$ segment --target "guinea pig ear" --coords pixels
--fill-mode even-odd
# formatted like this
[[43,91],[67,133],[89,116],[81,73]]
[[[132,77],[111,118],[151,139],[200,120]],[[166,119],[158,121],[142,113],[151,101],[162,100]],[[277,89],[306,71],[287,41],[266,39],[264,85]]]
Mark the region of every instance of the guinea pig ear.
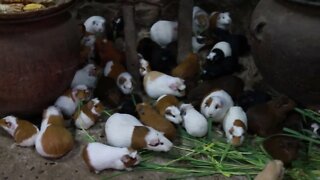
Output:
[[93,101],[89,101],[87,104],[88,109],[92,109],[94,106],[94,102]]
[[127,164],[131,159],[131,157],[129,155],[125,155],[121,157],[121,161],[125,164]]
[[119,84],[122,85],[125,83],[126,79],[124,77],[120,77],[119,80]]
[[211,97],[210,97],[206,100],[205,105],[205,107],[209,107],[212,103],[213,102],[213,98]]
[[172,116],[173,115],[170,109],[166,109],[165,112],[166,115]]
[[172,83],[174,84],[169,85],[169,88],[173,90],[173,91],[177,91],[178,89],[178,85],[176,83]]

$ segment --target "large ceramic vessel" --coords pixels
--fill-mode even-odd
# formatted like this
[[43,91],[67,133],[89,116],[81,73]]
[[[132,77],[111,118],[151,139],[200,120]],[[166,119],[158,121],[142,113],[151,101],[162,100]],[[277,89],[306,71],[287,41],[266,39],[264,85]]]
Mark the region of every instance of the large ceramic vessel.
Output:
[[76,22],[68,11],[68,8],[72,5],[73,1],[56,7],[40,11],[17,14],[4,14],[0,15],[0,107],[0,116],[11,114],[22,116],[29,116],[41,114],[43,110],[54,102],[56,98],[64,92],[69,86],[74,74],[80,63],[79,52],[79,38],[78,27]]
[[287,95],[305,105],[320,105],[320,17],[320,2],[309,0],[261,0],[254,11],[252,16],[252,20],[250,29],[251,33],[251,42],[253,54],[255,58],[256,64],[266,82],[268,83],[278,91]]

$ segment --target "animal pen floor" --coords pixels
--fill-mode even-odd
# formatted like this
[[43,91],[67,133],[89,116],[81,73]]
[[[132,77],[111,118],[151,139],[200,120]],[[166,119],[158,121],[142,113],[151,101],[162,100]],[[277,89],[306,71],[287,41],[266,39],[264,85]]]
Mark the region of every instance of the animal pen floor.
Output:
[[[41,157],[37,154],[34,148],[24,148],[12,145],[14,142],[10,136],[2,130],[0,130],[0,179],[9,180],[15,180],[24,179],[29,180],[33,179],[46,180],[55,179],[64,180],[79,179],[90,180],[103,179],[113,174],[119,173],[117,171],[107,170],[102,172],[99,174],[91,173],[84,163],[80,155],[83,147],[87,142],[84,137],[81,131],[73,132],[76,138],[76,147],[71,152],[61,159],[52,161]],[[236,6],[230,8],[231,2],[227,1],[221,2],[221,7],[228,8],[233,13],[237,14],[234,21],[242,24],[238,29],[246,31],[250,20],[250,16],[254,6],[257,2],[257,0],[248,1],[244,0],[237,2]],[[104,12],[108,15],[116,12],[114,7],[118,7],[117,4],[106,0],[106,3],[101,4],[93,1],[87,2],[80,0],[81,7],[77,15],[80,18],[84,18],[97,13],[102,16]],[[113,179],[141,179],[151,180],[165,179],[173,176],[169,173],[149,171],[138,171],[134,170],[117,177]],[[103,133],[104,129],[104,123],[101,122],[88,131],[92,135],[101,142],[105,142]],[[192,179],[230,179],[220,175],[197,178],[189,178]],[[218,3],[213,0],[203,1],[203,5],[210,4],[210,2]],[[163,162],[162,157],[157,157],[157,162]],[[232,177],[231,179],[247,179],[243,177]],[[76,12],[79,9],[74,8]],[[241,17],[244,19],[239,19]]]

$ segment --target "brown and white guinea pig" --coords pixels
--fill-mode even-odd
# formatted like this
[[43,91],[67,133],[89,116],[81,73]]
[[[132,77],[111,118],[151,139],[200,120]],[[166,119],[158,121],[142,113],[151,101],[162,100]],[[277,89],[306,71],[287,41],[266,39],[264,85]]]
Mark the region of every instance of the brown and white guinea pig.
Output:
[[177,31],[178,23],[175,21],[159,20],[152,25],[150,29],[150,38],[159,45],[163,48],[164,48],[169,44],[172,42],[177,40]]
[[193,33],[196,35],[198,35],[207,30],[209,26],[209,18],[208,13],[204,11],[204,10],[197,6],[194,6],[193,9],[193,19],[192,23]]
[[234,146],[238,146],[242,144],[244,140],[244,136],[246,132],[247,128],[247,118],[246,114],[241,107],[237,106],[232,106],[234,107],[230,107],[223,121],[223,128],[225,132],[227,138],[227,142],[233,145]]
[[37,153],[46,158],[59,158],[63,156],[72,150],[74,145],[74,140],[71,134],[64,126],[64,120],[62,115],[59,110],[53,106],[49,106],[44,112],[43,119],[41,125],[40,131],[38,136],[37,136],[35,145]]
[[176,97],[172,95],[163,95],[158,98],[155,104],[155,107],[159,114],[166,118],[168,120],[176,124],[180,124],[182,121],[182,119],[179,108],[178,108],[180,103]]
[[172,70],[171,75],[183,79],[188,79],[193,78],[199,74],[200,68],[199,58],[197,54],[193,53],[189,53],[185,59],[175,68]]
[[83,149],[82,153],[82,157],[85,163],[89,168],[91,172],[99,173],[101,171],[106,169],[125,170],[129,171],[132,170],[132,166],[133,166],[137,165],[140,161],[141,158],[136,150],[133,150],[126,147],[114,147],[106,145],[101,143],[95,142],[86,145]]
[[58,98],[55,103],[55,106],[58,107],[65,116],[71,117],[75,111],[80,102],[86,100],[90,97],[91,94],[87,86],[83,85],[79,85],[71,89],[67,90],[67,92],[63,95]]
[[204,98],[201,104],[201,113],[207,118],[212,118],[213,122],[217,122],[221,123],[230,107],[231,107],[235,104],[234,103],[231,97],[226,91],[222,90],[215,90],[211,92],[211,93],[204,97]]
[[16,117],[12,116],[7,116],[1,119],[0,120],[0,126],[13,137],[16,144],[20,146],[24,146],[26,147],[35,145],[35,140],[38,134],[39,130],[36,126],[28,121],[20,119]]
[[275,98],[265,103],[258,104],[249,108],[247,111],[248,123],[248,130],[252,133],[262,137],[266,137],[273,134],[281,132],[282,128],[282,124],[286,118],[289,112],[296,106],[295,102],[288,98],[288,97],[281,96],[276,98]]
[[223,30],[230,30],[230,28],[232,21],[231,17],[229,12],[212,12],[209,17],[209,26],[210,30],[216,30],[214,29],[219,28]]
[[183,125],[185,128],[188,134],[195,137],[202,137],[206,135],[208,131],[208,124],[207,119],[190,104],[182,104],[180,107],[181,115],[183,119]]
[[99,119],[101,116],[101,115],[105,108],[98,98],[93,98],[95,99],[92,99],[84,105],[73,115],[73,118],[75,122],[75,126],[80,129],[87,129],[94,125]]
[[107,119],[105,126],[105,131],[107,142],[109,145],[117,147],[130,147],[136,150],[146,149],[156,151],[163,151],[168,152],[173,146],[172,142],[165,137],[162,132],[160,132],[150,127],[144,125],[137,119],[133,115],[116,113],[111,116]]
[[97,67],[93,64],[87,64],[87,65],[83,67],[84,68],[78,70],[75,74],[71,84],[71,88],[73,88],[79,85],[86,85],[89,89],[93,89],[96,87],[97,79],[98,76],[100,72],[99,71]]
[[139,68],[140,74],[145,77],[143,77],[143,83],[144,89],[148,96],[152,98],[159,98],[160,96],[168,94],[180,97],[184,96],[185,94],[186,85],[184,84],[184,80],[180,78],[171,76],[168,75],[157,71],[149,71],[151,70],[149,64],[145,59],[141,58],[140,61],[140,70]]
[[176,130],[173,124],[162,116],[150,105],[146,103],[140,103],[136,105],[136,109],[139,115],[139,118],[141,122],[145,125],[153,128],[159,131],[164,133],[164,136],[168,138],[169,140],[173,140],[176,136]]
[[284,166],[282,161],[278,160],[273,160],[269,162],[268,163],[265,167],[254,179],[255,180],[282,180],[284,175],[284,172],[285,170],[283,166]]
[[115,47],[114,43],[106,38],[98,38],[96,41],[95,45],[95,49],[98,56],[98,60],[101,62],[98,62],[99,66],[104,67],[105,67],[106,63],[110,61],[113,61],[123,65],[125,64],[125,53]]
[[210,93],[213,89],[221,89],[227,92],[232,98],[232,99],[236,99],[240,96],[243,91],[244,85],[243,81],[240,78],[230,75],[227,76],[224,76],[220,77],[210,80],[203,81],[197,85],[198,86],[192,89],[191,89],[187,95],[187,98],[189,102],[190,102],[197,108],[199,107],[203,99],[203,97]]
[[127,72],[125,68],[122,64],[118,63],[115,61],[108,61],[110,62],[106,63],[104,70],[104,76],[109,77],[115,80],[117,84],[117,85],[124,94],[130,94],[133,90],[133,79],[131,74]]

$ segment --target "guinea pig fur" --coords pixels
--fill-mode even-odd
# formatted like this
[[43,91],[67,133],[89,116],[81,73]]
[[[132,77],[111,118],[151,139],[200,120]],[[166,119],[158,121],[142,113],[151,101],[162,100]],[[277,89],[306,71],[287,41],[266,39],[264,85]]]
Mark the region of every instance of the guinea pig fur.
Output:
[[93,98],[95,99],[92,99],[84,105],[82,106],[80,110],[76,112],[73,116],[73,118],[75,122],[75,126],[80,129],[87,129],[94,125],[99,119],[101,117],[101,113],[103,112],[105,108],[98,98]]
[[234,107],[230,107],[223,121],[223,128],[225,132],[227,138],[227,142],[232,144],[234,146],[238,146],[242,144],[244,140],[244,134],[246,133],[247,127],[247,118],[246,114],[241,107],[237,106],[232,106]]
[[234,103],[231,97],[226,91],[222,90],[214,90],[208,95],[204,98],[201,104],[201,113],[207,118],[212,118],[213,122],[222,122],[226,114],[230,107],[231,107],[235,104]]
[[89,168],[91,172],[94,171],[98,173],[103,170],[107,169],[126,170],[130,171],[132,166],[137,165],[140,161],[141,157],[139,156],[137,151],[129,149],[125,147],[112,147],[101,143],[95,142],[86,145],[83,149],[82,153],[82,157],[85,163]]
[[106,63],[110,61],[113,61],[123,65],[125,64],[125,53],[120,50],[116,48],[113,42],[105,38],[97,38],[95,45],[95,47],[96,53],[98,57],[98,62],[99,66],[104,67],[105,67]]
[[70,89],[63,95],[58,98],[55,103],[55,106],[59,108],[63,114],[69,117],[71,117],[74,112],[81,101],[86,100],[90,97],[91,94],[86,85],[79,85],[71,89]]
[[271,96],[264,92],[255,90],[254,91],[248,90],[250,91],[245,91],[238,96],[237,100],[236,100],[238,105],[242,107],[246,112],[247,110],[247,109],[258,104],[266,103],[267,102],[271,100]]
[[172,70],[171,75],[175,77],[178,77],[182,79],[188,79],[193,78],[197,76],[200,70],[200,66],[199,59],[198,55],[194,53],[189,53],[185,59],[175,68]]
[[35,140],[38,134],[39,130],[36,126],[28,121],[19,119],[17,117],[11,116],[7,116],[1,119],[0,120],[0,126],[13,137],[15,142],[17,145],[27,147],[36,145],[35,144]]
[[116,81],[117,85],[123,94],[130,94],[133,90],[133,79],[131,75],[126,71],[124,66],[114,61],[109,61],[106,65],[104,69],[104,76],[109,77],[110,77]]
[[185,128],[188,134],[195,137],[202,137],[206,135],[208,130],[208,124],[207,120],[201,113],[194,109],[194,107],[190,104],[182,104],[180,107],[181,114],[183,119],[183,125]]
[[136,150],[146,149],[156,151],[169,151],[173,146],[172,142],[165,137],[162,132],[160,132],[150,127],[145,126],[137,119],[133,115],[116,113],[109,117],[105,125],[105,131],[107,142],[109,145],[117,147],[130,147]]
[[228,12],[212,12],[209,17],[209,28],[212,30],[216,30],[214,29],[219,28],[225,30],[229,30],[232,23],[232,18],[231,20],[230,13]]
[[96,87],[97,79],[98,74],[99,76],[99,71],[95,65],[93,64],[87,64],[86,66],[76,72],[73,79],[71,84],[71,88],[73,88],[79,85],[86,85],[88,88],[93,89]]
[[193,16],[192,27],[193,33],[197,35],[200,34],[208,29],[209,25],[209,17],[208,15],[204,10],[197,6],[194,6],[193,9]]
[[180,112],[179,108],[178,108],[180,103],[176,97],[172,95],[163,95],[158,98],[155,104],[155,107],[159,114],[166,118],[168,120],[176,124],[180,124],[182,121],[181,113]]
[[43,117],[39,134],[36,139],[35,145],[37,153],[46,158],[59,158],[71,151],[74,145],[74,140],[71,134],[64,126],[64,120],[62,115],[57,107],[51,106],[45,110]]
[[89,17],[89,18],[85,20],[84,25],[87,32],[95,34],[99,34],[104,33],[106,24],[106,21],[104,17],[100,16],[93,16]]
[[139,118],[141,122],[145,125],[153,128],[159,131],[164,133],[164,136],[168,138],[169,140],[173,140],[176,136],[176,130],[173,124],[158,113],[151,105],[144,103],[140,103],[136,105],[136,109],[139,115]]
[[151,26],[150,31],[150,35],[151,39],[163,48],[164,48],[170,43],[177,40],[177,29],[178,23],[174,21],[159,20]]
[[279,160],[273,160],[269,162],[268,163],[265,167],[254,179],[255,180],[282,180],[284,175],[284,172],[285,170],[283,166],[283,162]]
[[269,101],[266,103],[258,104],[249,108],[247,111],[248,123],[248,128],[250,132],[257,135],[262,137],[266,137],[273,134],[281,132],[282,128],[281,124],[283,123],[286,118],[288,114],[296,105],[292,100],[286,97],[281,96]]
[[142,102],[142,98],[137,94],[132,94],[132,96],[126,96],[122,102],[118,111],[118,113],[129,114],[133,116],[138,117],[138,113],[137,113],[135,104],[134,105],[133,98],[135,101],[135,103],[141,103]]

